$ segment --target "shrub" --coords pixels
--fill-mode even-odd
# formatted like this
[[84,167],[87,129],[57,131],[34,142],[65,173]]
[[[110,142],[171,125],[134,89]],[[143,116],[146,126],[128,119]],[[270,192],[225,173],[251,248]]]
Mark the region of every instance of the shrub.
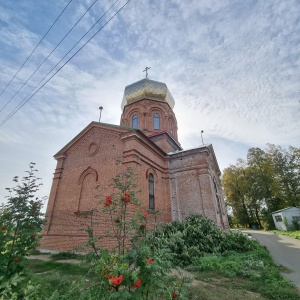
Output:
[[164,239],[165,243],[173,254],[173,260],[174,264],[184,266],[189,265],[195,256],[204,256],[204,254],[213,253],[221,253],[230,251],[237,252],[242,252],[254,250],[258,247],[258,242],[251,240],[243,234],[230,232],[223,232],[217,227],[213,221],[199,214],[193,213],[184,220],[182,221],[174,221],[168,224],[163,225],[161,229],[155,235]]
[[225,233],[223,237],[223,239],[221,243],[221,252],[230,251],[240,252],[244,252],[251,251],[256,249],[260,246],[259,245],[256,241],[252,240],[246,235],[242,233],[228,231],[230,232]]
[[7,203],[1,208],[0,215],[0,254],[0,280],[1,284],[0,289],[0,294],[4,294],[3,299],[6,299],[4,295],[11,295],[6,298],[13,297],[24,295],[31,287],[26,279],[26,272],[24,262],[25,258],[37,245],[44,220],[41,213],[42,201],[34,196],[41,184],[37,183],[38,179],[35,175],[34,163],[30,163],[28,174],[19,183],[18,176],[14,177],[13,181],[17,183],[16,187],[7,189],[10,193]]

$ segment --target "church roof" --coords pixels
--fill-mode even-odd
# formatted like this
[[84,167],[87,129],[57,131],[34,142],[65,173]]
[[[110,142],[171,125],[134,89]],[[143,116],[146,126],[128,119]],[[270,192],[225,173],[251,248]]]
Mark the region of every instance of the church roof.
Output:
[[129,85],[125,87],[122,104],[121,106],[123,111],[124,106],[143,99],[147,99],[159,101],[163,102],[167,102],[173,110],[175,103],[174,99],[165,83],[160,82],[148,79],[149,78],[145,78],[141,80]]

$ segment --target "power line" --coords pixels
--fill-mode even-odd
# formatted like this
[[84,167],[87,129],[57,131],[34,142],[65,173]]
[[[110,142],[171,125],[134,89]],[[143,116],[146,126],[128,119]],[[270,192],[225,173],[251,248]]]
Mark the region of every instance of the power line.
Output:
[[44,39],[55,24],[63,13],[67,8],[69,5],[73,0],[70,0],[56,19],[47,31],[39,42],[30,54],[26,59],[24,63],[23,63],[19,69],[8,83],[0,94],[0,96],[2,95],[7,88],[17,75],[29,59]]
[[2,108],[0,111],[1,112],[2,112],[4,108],[8,105],[19,92],[33,76],[47,60],[58,47],[81,20],[93,6],[98,0],[95,0],[85,12],[79,19],[65,35],[56,46],[43,61],[30,76],[21,86],[15,93]]
[[[27,100],[25,101],[26,98],[41,84],[44,80],[59,64],[79,43],[97,24],[109,11],[119,0],[116,0],[107,10],[91,27],[74,45],[56,64],[42,79],[23,99],[20,104],[16,106],[10,114],[4,119],[3,123],[0,124],[0,128],[18,109],[19,106],[20,108],[44,86],[48,81],[52,79],[52,78],[55,74],[60,71],[60,70],[64,65],[68,63],[68,61],[72,59],[72,57],[76,55],[85,45],[85,44],[59,69],[51,77]],[[101,27],[99,31],[95,32],[97,33],[90,38],[92,39],[107,23],[102,27]],[[89,42],[89,41],[90,40],[86,41]],[[24,104],[22,103],[25,102]]]
[[59,69],[44,83],[27,99],[26,99],[31,92],[44,80],[61,61],[81,40],[94,26],[98,23],[119,0],[118,0],[113,3],[105,13],[101,17],[79,41],[72,47],[69,51],[54,67],[36,86],[22,101],[2,122],[0,125],[1,128],[19,109],[20,109],[39,91],[64,67],[67,63],[89,43],[106,25],[124,8],[131,0],[128,0],[106,23],[97,30],[95,34],[94,34],[76,51]]

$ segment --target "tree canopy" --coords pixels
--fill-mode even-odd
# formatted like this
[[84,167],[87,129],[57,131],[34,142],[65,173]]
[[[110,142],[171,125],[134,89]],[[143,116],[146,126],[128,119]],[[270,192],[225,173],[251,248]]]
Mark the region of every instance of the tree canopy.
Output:
[[224,170],[222,180],[227,204],[232,211],[232,218],[234,222],[243,226],[249,226],[253,224],[272,227],[274,226],[272,219],[271,213],[277,210],[291,206],[300,207],[300,148],[290,146],[287,150],[272,144],[268,144],[265,150],[258,148],[249,148],[246,160],[238,159],[236,165],[231,165]]

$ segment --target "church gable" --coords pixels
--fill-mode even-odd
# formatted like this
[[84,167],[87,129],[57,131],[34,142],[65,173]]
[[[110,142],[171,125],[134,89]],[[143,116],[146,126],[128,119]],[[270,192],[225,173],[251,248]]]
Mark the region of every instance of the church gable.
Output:
[[92,122],[65,146],[56,154],[53,156],[56,158],[60,156],[65,154],[69,155],[81,148],[86,146],[86,152],[85,150],[86,155],[90,156],[94,156],[99,150],[99,145],[105,142],[110,139],[118,139],[122,133],[131,130],[128,128],[106,124]]

